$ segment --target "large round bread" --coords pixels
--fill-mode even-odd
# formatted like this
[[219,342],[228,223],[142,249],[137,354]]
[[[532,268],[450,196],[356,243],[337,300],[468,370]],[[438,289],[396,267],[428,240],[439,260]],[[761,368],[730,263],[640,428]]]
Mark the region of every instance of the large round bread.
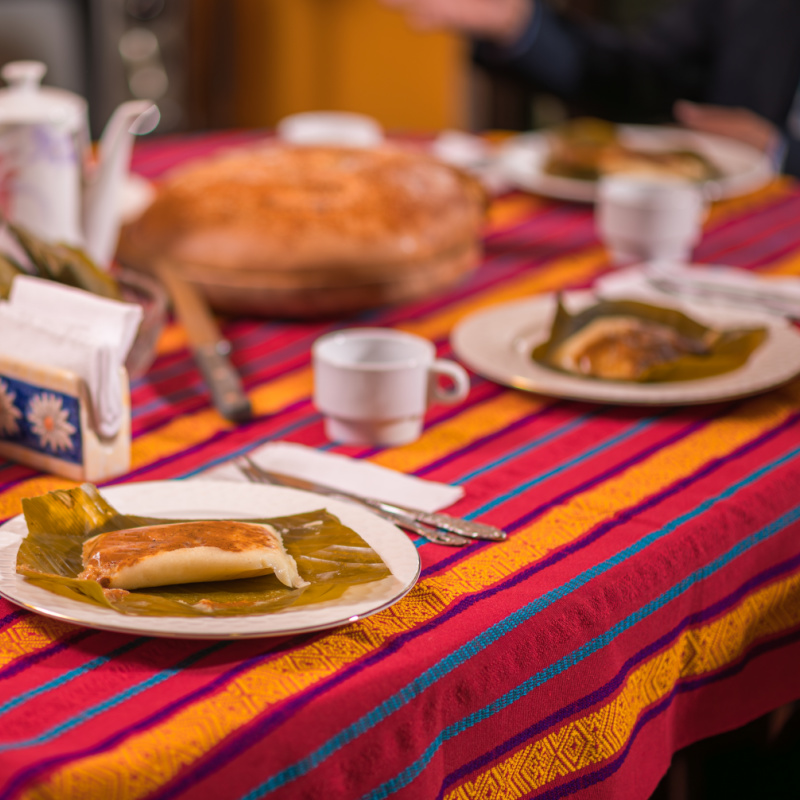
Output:
[[[139,218],[123,228],[118,253],[121,262],[144,270],[165,263],[202,288],[216,307],[229,312],[304,315],[356,310],[387,302],[412,299],[445,287],[476,266],[486,202],[482,187],[471,177],[420,152],[390,147],[364,150],[335,147],[294,147],[272,144],[239,149],[187,166],[171,174],[157,188],[155,199]],[[314,292],[335,289],[338,297],[314,298]]]

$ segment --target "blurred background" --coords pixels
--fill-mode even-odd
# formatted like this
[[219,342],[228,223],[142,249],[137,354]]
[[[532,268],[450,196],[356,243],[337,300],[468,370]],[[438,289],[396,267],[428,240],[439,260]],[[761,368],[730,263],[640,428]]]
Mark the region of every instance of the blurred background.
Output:
[[[458,38],[440,33],[420,33],[408,27],[401,15],[385,8],[375,0],[0,0],[0,65],[14,59],[40,59],[49,65],[45,83],[73,90],[89,98],[93,136],[98,137],[111,112],[121,101],[135,97],[157,100],[163,115],[157,133],[231,127],[271,127],[286,114],[313,109],[351,110],[373,115],[389,130],[427,132],[444,128],[521,130],[552,124],[566,112],[555,98],[531,93],[509,78],[486,75],[470,63],[469,47]],[[562,8],[623,25],[635,25],[642,17],[671,0],[561,0]]]

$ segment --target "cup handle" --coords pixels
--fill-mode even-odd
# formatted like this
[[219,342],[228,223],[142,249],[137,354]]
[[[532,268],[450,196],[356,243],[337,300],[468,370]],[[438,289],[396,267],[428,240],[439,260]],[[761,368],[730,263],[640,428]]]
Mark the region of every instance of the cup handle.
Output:
[[[470,382],[467,372],[458,364],[452,361],[444,359],[436,359],[430,367],[428,397],[429,402],[438,402],[446,404],[454,404],[466,398],[469,392]],[[443,376],[450,378],[453,386],[446,387],[441,385],[439,378]]]

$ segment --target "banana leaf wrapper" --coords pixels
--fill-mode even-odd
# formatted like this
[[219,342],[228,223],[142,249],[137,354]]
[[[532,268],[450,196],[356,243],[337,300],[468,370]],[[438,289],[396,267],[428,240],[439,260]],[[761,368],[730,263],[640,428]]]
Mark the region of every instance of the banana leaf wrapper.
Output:
[[8,299],[13,281],[16,276],[26,274],[24,270],[11,258],[3,254],[0,254],[0,299]]
[[21,226],[8,223],[8,228],[28,257],[38,277],[48,279],[88,291],[99,296],[122,301],[122,292],[116,279],[98,267],[83,250],[61,243],[47,243]]
[[79,579],[77,575],[82,571],[82,547],[85,540],[97,534],[113,530],[177,521],[121,514],[99,495],[94,486],[85,484],[79,488],[57,491],[23,501],[23,510],[29,532],[21,544],[17,557],[17,571],[33,584],[78,601],[109,607],[122,614],[153,616],[220,616],[273,613],[282,609],[338,599],[350,587],[388,578],[392,574],[377,553],[354,531],[341,523],[336,516],[323,509],[289,516],[246,520],[250,522],[271,524],[281,534],[286,551],[295,558],[299,573],[310,585],[300,589],[287,588],[272,574],[255,578],[168,586],[128,592],[104,590],[96,581]]
[[[634,382],[660,382],[693,380],[731,372],[741,367],[766,338],[766,328],[746,328],[717,331],[698,322],[680,311],[631,300],[602,301],[575,314],[567,311],[559,294],[549,339],[532,349],[532,359],[543,366],[571,375],[577,374],[562,368],[554,360],[555,353],[565,341],[596,319],[606,316],[632,316],[671,327],[684,337],[696,342],[707,341],[707,334],[714,333],[713,340],[704,354],[683,354],[674,359],[650,366],[635,378]],[[586,375],[580,377],[609,380]]]

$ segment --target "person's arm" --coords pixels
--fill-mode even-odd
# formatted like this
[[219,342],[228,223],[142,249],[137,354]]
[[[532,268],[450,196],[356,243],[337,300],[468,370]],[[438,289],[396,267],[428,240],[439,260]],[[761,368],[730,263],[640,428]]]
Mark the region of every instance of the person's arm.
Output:
[[582,112],[622,121],[670,120],[673,103],[679,98],[702,100],[707,81],[709,46],[714,28],[713,0],[680,0],[655,17],[645,29],[632,33],[594,21],[583,21],[555,12],[545,0],[537,0],[527,28],[514,43],[498,45],[496,40],[478,39],[475,49],[476,60],[485,67],[510,70],[528,80],[534,87],[552,92],[571,102]]

